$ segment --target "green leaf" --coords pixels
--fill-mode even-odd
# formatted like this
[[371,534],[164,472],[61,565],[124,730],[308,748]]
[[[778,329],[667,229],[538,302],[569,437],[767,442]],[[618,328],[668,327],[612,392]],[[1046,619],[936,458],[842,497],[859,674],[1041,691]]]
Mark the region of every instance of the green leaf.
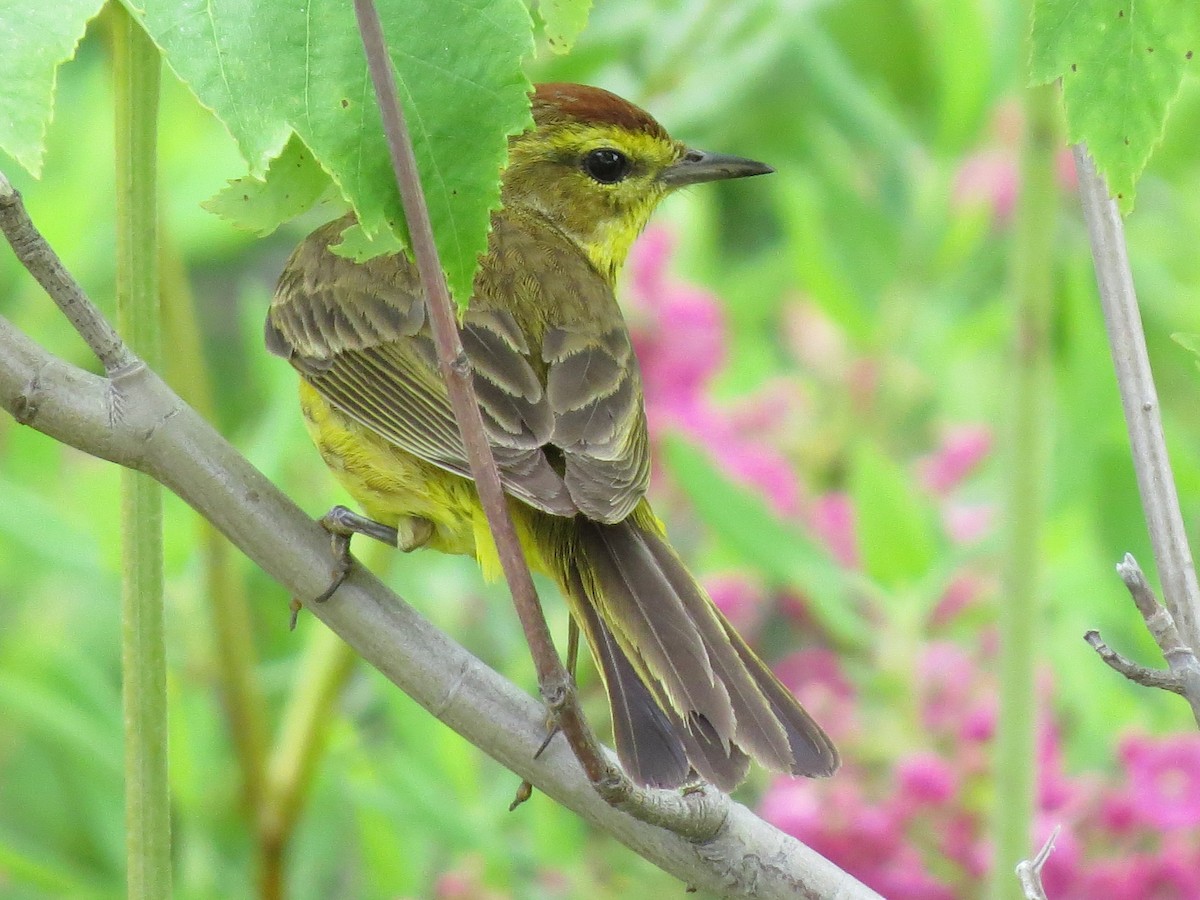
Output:
[[936,542],[933,518],[927,502],[918,496],[910,476],[872,445],[865,444],[854,455],[849,481],[864,567],[870,577],[885,587],[896,588],[911,585],[928,573],[936,558]]
[[1173,333],[1170,338],[1197,357],[1195,361],[1198,368],[1200,368],[1200,334],[1182,333]]
[[593,0],[539,0],[538,11],[543,23],[548,46],[555,53],[564,54],[569,51],[586,25]]
[[72,58],[89,21],[100,11],[104,0],[57,0],[51,3],[0,0],[0,109],[0,146],[35,177],[40,177],[44,157],[46,128],[52,116],[58,66]]
[[297,136],[293,134],[278,157],[274,159],[262,179],[250,175],[232,180],[218,194],[201,204],[207,210],[239,227],[263,236],[272,232],[281,224],[305,212],[333,186],[330,178]]
[[[404,220],[351,3],[341,0],[296,3],[280,0],[144,0],[143,22],[173,70],[230,130],[254,176],[271,185],[270,160],[280,155],[294,131],[358,214],[365,236],[374,239],[384,232],[404,236]],[[378,3],[440,253],[452,292],[462,302],[469,298],[478,256],[485,251],[490,212],[499,205],[499,175],[506,158],[507,137],[530,124],[527,94],[531,90],[520,63],[532,50],[531,21],[521,0],[384,0]]]
[[800,529],[776,516],[759,495],[727,478],[704,451],[683,439],[671,436],[664,444],[665,456],[672,474],[692,502],[700,518],[718,540],[774,583],[795,586],[804,592],[817,619],[842,644],[852,647],[862,646],[868,630],[855,607],[852,575],[844,571],[818,542]]
[[1200,356],[1200,334],[1195,334],[1179,332],[1171,334],[1171,338],[1177,343],[1193,354]]
[[1113,195],[1126,211],[1132,207],[1136,182],[1163,132],[1168,109],[1177,94],[1185,71],[1194,64],[1194,51],[1200,50],[1200,5],[1193,0],[1037,0],[1034,12],[1031,77],[1035,84],[1061,78],[1070,141],[1086,142]]
[[394,253],[404,249],[404,244],[389,232],[382,232],[375,237],[368,236],[362,227],[356,224],[343,230],[340,242],[329,247],[336,254],[353,260],[360,263],[377,256],[387,253]]

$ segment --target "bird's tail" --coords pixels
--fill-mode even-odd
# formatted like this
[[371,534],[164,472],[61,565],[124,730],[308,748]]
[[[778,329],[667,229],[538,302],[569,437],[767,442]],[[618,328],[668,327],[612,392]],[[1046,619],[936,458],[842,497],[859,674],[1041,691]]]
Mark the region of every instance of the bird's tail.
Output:
[[571,524],[570,547],[560,548],[560,577],[576,618],[599,665],[610,702],[617,753],[624,768],[637,783],[655,787],[676,787],[688,781],[691,769],[726,792],[744,780],[751,757],[770,769],[802,776],[829,776],[840,762],[831,740],[732,627],[688,572],[663,535],[646,504],[621,523],[607,525],[576,518]]

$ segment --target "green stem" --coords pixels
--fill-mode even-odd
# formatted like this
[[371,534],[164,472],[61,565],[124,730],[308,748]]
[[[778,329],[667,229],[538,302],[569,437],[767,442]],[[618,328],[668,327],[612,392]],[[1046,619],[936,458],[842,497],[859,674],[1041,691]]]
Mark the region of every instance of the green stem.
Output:
[[290,695],[268,771],[267,796],[259,834],[261,868],[260,895],[264,900],[278,900],[284,896],[286,850],[312,785],[317,765],[325,749],[336,703],[358,660],[356,652],[338,636],[324,627],[315,627],[297,671],[301,674]]
[[[205,518],[196,516],[198,541],[203,550],[206,589],[213,622],[212,650],[216,661],[212,667],[227,719],[227,725],[241,771],[243,811],[252,833],[263,813],[268,739],[267,710],[257,672],[258,660],[253,641],[252,617],[245,584],[236,571],[231,545]],[[204,359],[194,301],[182,260],[167,228],[160,232],[160,256],[164,336],[172,351],[164,366],[167,380],[193,408],[210,421],[217,421],[212,387]]]
[[1014,871],[1018,862],[1034,854],[1032,826],[1035,809],[1037,702],[1035,690],[1036,639],[1041,613],[1039,601],[1040,556],[1044,517],[1044,477],[1050,421],[1047,399],[1049,387],[1049,329],[1052,292],[1054,235],[1060,198],[1055,183],[1055,152],[1060,146],[1056,90],[1052,86],[1029,89],[1025,99],[1026,131],[1020,166],[1021,190],[1017,213],[1013,265],[1010,281],[1015,312],[1008,468],[1010,472],[1005,518],[1009,526],[1003,597],[1000,610],[1000,706],[995,763],[993,898],[1019,898],[1023,895]]
[[[125,745],[127,885],[130,898],[168,898],[171,891],[171,847],[167,766],[167,715],[165,647],[163,621],[163,561],[161,489],[149,477],[123,469],[121,485],[121,522],[123,541],[122,650]],[[109,11],[112,28],[116,146],[116,291],[119,328],[129,345],[152,367],[157,366],[160,354],[157,248],[156,136],[160,65],[159,52],[122,6],[113,3]]]

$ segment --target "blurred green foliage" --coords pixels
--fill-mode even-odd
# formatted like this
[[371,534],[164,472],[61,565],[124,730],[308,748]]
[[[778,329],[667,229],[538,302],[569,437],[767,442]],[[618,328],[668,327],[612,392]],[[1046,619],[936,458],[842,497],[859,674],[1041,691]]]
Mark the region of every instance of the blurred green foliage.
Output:
[[[1006,1],[602,0],[570,56],[543,54],[529,68],[533,80],[575,80],[603,85],[647,106],[675,135],[695,145],[769,160],[777,176],[698,190],[673,200],[659,218],[678,233],[676,270],[723,298],[730,354],[716,391],[728,403],[782,377],[803,396],[804,431],[788,448],[801,480],[814,491],[847,490],[859,504],[863,559],[879,615],[845,654],[845,667],[865,695],[893,696],[908,650],[904,623],[933,609],[959,565],[998,572],[1000,521],[982,541],[956,546],[941,533],[936,503],[915,488],[915,464],[955,424],[983,424],[1004,435],[1010,340],[1006,283],[1022,72],[1019,7]],[[0,417],[0,894],[13,898],[120,896],[123,892],[116,470]],[[541,797],[508,814],[516,780],[361,665],[340,693],[288,863],[291,897],[638,897],[680,889],[672,880]],[[1109,767],[1118,730],[1188,728],[1187,709],[1173,698],[1133,688],[1099,665],[1080,635],[1097,626],[1113,644],[1152,664],[1156,653],[1112,569],[1126,550],[1152,569],[1084,231],[1064,173],[1065,204],[1057,226],[1054,361],[1042,642],[1072,768]],[[305,219],[262,241],[234,230],[199,205],[245,171],[231,136],[169,74],[164,81],[161,171],[165,256],[188,274],[166,302],[194,306],[202,341],[199,367],[169,344],[167,378],[189,398],[209,397],[218,428],[315,516],[342,499],[307,440],[295,405],[293,372],[261,349],[261,320],[284,257],[315,220]],[[165,522],[177,896],[251,896],[255,877],[254,837],[241,812],[240,776],[221,699],[202,530],[195,514],[168,497]],[[1187,79],[1126,228],[1186,523],[1200,521],[1200,426],[1194,358],[1169,335],[1200,332],[1200,168],[1192,138],[1200,129],[1200,86]],[[111,313],[113,268],[111,91],[104,43],[91,33],[62,74],[41,182],[6,164],[39,226],[93,298]],[[532,689],[533,671],[503,590],[482,584],[470,562],[419,553],[395,561],[389,578],[399,592],[503,674]],[[275,729],[319,626],[307,617],[289,634],[285,592],[238,556],[234,575],[248,597],[270,728]],[[720,538],[760,522],[761,508],[726,504],[722,523],[692,513],[685,470],[659,507],[697,572],[765,569],[757,551]],[[95,369],[80,341],[7,253],[0,253],[0,313],[62,357]],[[784,324],[801,303],[833,322],[862,382],[805,368]],[[998,510],[1004,476],[1002,446],[960,488],[966,499]],[[986,641],[997,592],[952,630],[965,644]],[[585,665],[585,697],[595,722],[607,721],[594,676]],[[551,623],[564,634],[565,611],[550,598]]]

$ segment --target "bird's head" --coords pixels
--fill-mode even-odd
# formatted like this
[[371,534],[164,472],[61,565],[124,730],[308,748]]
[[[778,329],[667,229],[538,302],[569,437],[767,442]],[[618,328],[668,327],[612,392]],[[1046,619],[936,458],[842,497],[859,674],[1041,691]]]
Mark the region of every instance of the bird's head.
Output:
[[674,139],[645,111],[603,89],[575,84],[539,84],[531,99],[535,127],[511,140],[502,196],[506,207],[520,207],[547,218],[581,248],[600,272],[613,281],[633,242],[660,201],[677,188],[699,183],[773,172],[769,166],[751,160],[692,149]]

